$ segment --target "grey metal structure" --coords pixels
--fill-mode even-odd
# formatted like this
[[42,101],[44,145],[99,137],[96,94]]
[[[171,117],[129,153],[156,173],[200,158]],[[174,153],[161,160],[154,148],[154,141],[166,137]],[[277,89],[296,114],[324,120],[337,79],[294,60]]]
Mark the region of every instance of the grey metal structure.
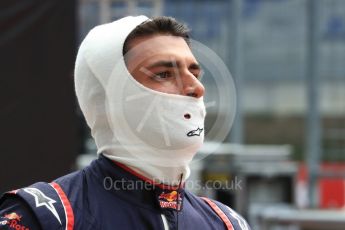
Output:
[[[213,198],[218,199],[232,207],[240,213],[248,217],[253,205],[258,204],[263,204],[268,205],[278,203],[294,204],[294,190],[295,178],[297,170],[297,163],[289,161],[291,156],[292,148],[288,145],[245,145],[224,143],[211,155],[203,160],[202,174],[204,178],[205,183],[210,180],[218,181],[224,185],[224,187],[220,186],[220,189],[215,187],[213,190],[222,192],[225,196],[221,197],[217,196],[217,193],[209,194],[214,196]],[[201,157],[208,154],[212,148],[213,143],[205,143],[197,156]]]
[[240,144],[244,142],[243,115],[243,111],[242,107],[243,105],[242,101],[243,85],[243,59],[242,57],[243,53],[242,48],[243,44],[242,31],[242,8],[243,0],[232,0],[232,6],[233,20],[232,24],[234,29],[228,29],[228,32],[234,34],[233,45],[233,52],[229,51],[232,57],[230,59],[233,64],[233,69],[232,71],[235,83],[236,89],[236,101],[237,99],[236,108],[236,114],[233,126],[231,132],[230,139],[228,139],[228,142],[236,143]]
[[319,0],[308,0],[308,4],[306,8],[308,17],[308,22],[309,26],[307,44],[308,42],[307,72],[306,77],[308,106],[307,121],[307,133],[306,137],[307,151],[307,161],[309,173],[309,191],[310,205],[313,207],[317,207],[318,203],[317,184],[317,178],[320,164],[321,146],[321,124],[320,120],[319,97],[319,84],[320,80],[318,68],[318,62],[319,58],[318,47],[319,34],[318,30],[319,22],[319,17],[318,13],[319,9]]

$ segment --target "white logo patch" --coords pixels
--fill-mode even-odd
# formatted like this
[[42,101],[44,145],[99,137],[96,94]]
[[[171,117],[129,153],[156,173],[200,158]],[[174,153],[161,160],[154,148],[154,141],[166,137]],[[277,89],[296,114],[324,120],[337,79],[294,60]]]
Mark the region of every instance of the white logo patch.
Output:
[[24,188],[23,190],[28,193],[35,197],[35,203],[36,207],[38,207],[45,206],[56,218],[59,221],[60,225],[62,224],[59,216],[54,206],[52,205],[57,202],[56,201],[46,196],[43,192],[36,188]]

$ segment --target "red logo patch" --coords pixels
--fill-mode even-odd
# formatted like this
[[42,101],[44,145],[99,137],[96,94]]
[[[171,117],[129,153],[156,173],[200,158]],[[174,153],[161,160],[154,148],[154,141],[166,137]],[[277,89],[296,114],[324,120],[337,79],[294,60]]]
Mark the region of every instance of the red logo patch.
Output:
[[4,215],[4,218],[7,218],[9,220],[15,220],[20,221],[22,216],[21,216],[14,212],[12,212],[12,213]]
[[25,230],[30,230],[30,229],[23,225],[19,224],[17,220],[11,220],[9,223],[9,227],[18,230],[16,229]]
[[11,213],[7,214],[2,217],[3,218],[7,219],[8,220],[1,221],[2,226],[3,225],[8,225],[10,229],[11,228],[18,230],[29,230],[31,229],[25,226],[20,223],[22,216],[14,212]]
[[180,195],[177,191],[173,191],[169,193],[162,192],[159,196],[158,199],[159,199],[160,207],[163,208],[169,208],[177,210],[180,210],[181,208],[181,204],[182,200]]

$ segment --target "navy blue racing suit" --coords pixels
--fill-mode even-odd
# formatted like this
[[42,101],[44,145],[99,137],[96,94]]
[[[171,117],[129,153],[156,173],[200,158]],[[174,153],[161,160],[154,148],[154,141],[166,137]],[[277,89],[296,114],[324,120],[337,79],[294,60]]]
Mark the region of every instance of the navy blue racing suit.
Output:
[[245,229],[250,229],[245,220],[230,208],[216,201],[205,198],[201,198],[187,191],[182,187],[171,187],[155,183],[141,176],[125,166],[110,160],[102,155],[98,159],[93,161],[89,166],[81,170],[62,177],[50,183],[40,182],[27,187],[4,194],[0,200],[0,229],[45,229],[49,230],[60,229],[93,230],[136,229],[160,230],[167,229],[173,230],[178,229],[182,230],[189,229],[232,229],[236,230]]

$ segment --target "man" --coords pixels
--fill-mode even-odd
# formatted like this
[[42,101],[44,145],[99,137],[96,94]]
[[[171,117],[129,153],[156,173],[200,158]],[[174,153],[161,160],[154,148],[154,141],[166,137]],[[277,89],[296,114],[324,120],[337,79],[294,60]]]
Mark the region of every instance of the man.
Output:
[[199,64],[191,52],[187,27],[168,17],[149,19],[143,15],[136,17],[126,17],[111,23],[99,26],[90,31],[80,46],[76,62],[75,75],[76,91],[79,103],[97,145],[99,158],[82,170],[60,178],[51,183],[37,183],[28,187],[7,193],[0,201],[0,227],[7,229],[240,229],[249,229],[247,223],[230,208],[218,202],[205,198],[199,198],[184,189],[184,182],[190,174],[189,163],[203,142],[205,110],[203,100],[204,88],[198,78],[201,72]]

